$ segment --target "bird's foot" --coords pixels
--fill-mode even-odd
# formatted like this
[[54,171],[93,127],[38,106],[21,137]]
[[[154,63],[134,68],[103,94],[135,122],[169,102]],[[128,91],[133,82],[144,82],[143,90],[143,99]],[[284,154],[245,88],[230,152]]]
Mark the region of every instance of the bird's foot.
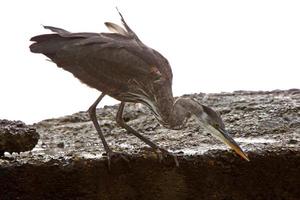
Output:
[[177,157],[174,153],[172,153],[167,150],[163,148],[159,148],[155,150],[156,155],[157,154],[159,161],[159,162],[163,162],[161,161],[166,157],[171,156],[173,159],[175,163],[176,167],[179,167],[179,163]]
[[108,165],[108,169],[111,170],[111,164],[113,160],[119,160],[121,159],[127,162],[128,164],[129,162],[129,155],[125,153],[119,152],[115,152],[111,150],[110,150],[108,151],[107,151],[105,155],[107,158]]

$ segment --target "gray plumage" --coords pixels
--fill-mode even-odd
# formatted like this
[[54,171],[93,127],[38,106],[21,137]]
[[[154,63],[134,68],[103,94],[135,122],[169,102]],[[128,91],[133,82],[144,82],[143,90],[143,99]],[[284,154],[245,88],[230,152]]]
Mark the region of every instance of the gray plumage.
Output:
[[[47,34],[36,36],[30,39],[34,42],[30,47],[31,52],[44,54],[60,67],[70,72],[83,83],[102,92],[102,94],[92,106],[89,110],[92,120],[101,138],[105,148],[108,154],[112,152],[107,145],[96,120],[94,111],[97,105],[106,94],[122,102],[119,111],[117,121],[121,126],[141,139],[155,149],[167,154],[172,155],[135,131],[122,122],[122,114],[125,102],[130,102],[141,103],[147,106],[164,126],[168,128],[179,129],[183,127],[185,121],[192,116],[196,116],[204,125],[208,125],[214,128],[226,129],[219,115],[210,108],[204,106],[193,100],[184,98],[174,99],[172,92],[172,71],[168,61],[160,53],[144,44],[126,23],[122,15],[119,12],[123,24],[125,28],[110,22],[105,23],[108,28],[113,33],[73,33],[60,28],[48,26],[44,26],[44,28],[51,30],[54,34]],[[245,154],[237,152],[241,155],[245,158]],[[238,151],[243,152],[238,146]]]

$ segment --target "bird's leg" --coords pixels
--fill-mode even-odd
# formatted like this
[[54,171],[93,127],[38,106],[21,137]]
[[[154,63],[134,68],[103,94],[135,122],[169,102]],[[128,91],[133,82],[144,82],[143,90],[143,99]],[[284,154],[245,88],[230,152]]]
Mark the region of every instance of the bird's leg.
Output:
[[110,149],[105,139],[98,122],[97,120],[96,113],[96,108],[99,103],[105,95],[106,94],[102,93],[101,94],[97,99],[90,107],[88,110],[88,112],[90,116],[90,118],[92,121],[103,144],[104,148],[107,153],[111,150]]
[[122,116],[123,114],[125,103],[126,102],[121,102],[121,103],[118,110],[116,120],[119,125],[130,133],[134,135],[144,142],[152,148],[154,149],[158,156],[160,161],[164,158],[162,157],[168,155],[173,157],[176,165],[178,168],[179,164],[177,157],[172,153],[163,148],[160,147],[156,144],[144,136],[140,134],[135,130],[129,126],[125,123]]
[[[100,126],[97,120],[96,113],[96,108],[99,103],[105,95],[105,93],[101,93],[101,94],[97,99],[90,107],[88,110],[88,112],[96,130],[102,142],[107,155],[108,163],[108,168],[110,169],[111,158],[117,155],[117,153],[113,152],[108,145],[101,130]],[[121,156],[124,160],[128,161],[128,159],[122,155]]]

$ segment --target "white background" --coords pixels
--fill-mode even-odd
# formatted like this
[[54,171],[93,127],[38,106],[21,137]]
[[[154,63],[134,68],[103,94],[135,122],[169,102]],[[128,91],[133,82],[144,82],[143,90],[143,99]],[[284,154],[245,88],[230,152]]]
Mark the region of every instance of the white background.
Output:
[[[98,96],[99,92],[82,84],[70,74],[58,68],[52,63],[46,61],[44,56],[30,53],[28,48],[30,37],[39,34],[47,33],[40,24],[61,27],[71,31],[87,31],[98,32],[107,31],[102,22],[108,21],[119,22],[119,17],[115,9],[117,5],[130,26],[138,35],[143,42],[161,52],[171,63],[173,70],[173,91],[176,96],[188,93],[232,91],[237,90],[264,90],[300,88],[300,1],[254,0],[250,1],[236,0],[183,1],[167,0],[155,0],[147,1],[135,0],[113,1],[109,0],[81,1],[64,1],[12,0],[0,2],[0,21],[1,25],[0,46],[1,63],[0,68],[0,118],[18,119],[31,123],[47,118],[56,117],[87,109]],[[111,99],[106,97],[101,105],[117,103]]]

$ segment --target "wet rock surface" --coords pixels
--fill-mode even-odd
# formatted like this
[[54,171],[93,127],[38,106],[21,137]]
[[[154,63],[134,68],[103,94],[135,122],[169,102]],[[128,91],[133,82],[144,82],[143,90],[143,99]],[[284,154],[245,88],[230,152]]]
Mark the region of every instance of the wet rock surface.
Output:
[[146,107],[136,104],[126,104],[124,118],[128,124],[153,141],[179,155],[180,168],[176,168],[172,158],[167,158],[162,163],[158,162],[156,156],[145,144],[116,125],[115,118],[118,106],[108,106],[97,110],[97,116],[105,136],[110,146],[116,151],[128,153],[130,160],[129,164],[121,159],[113,159],[112,169],[108,171],[102,144],[86,112],[82,112],[56,119],[45,120],[34,125],[41,137],[36,147],[30,152],[6,155],[9,159],[0,159],[0,199],[172,199],[176,200],[191,199],[299,199],[300,193],[300,90],[294,89],[285,91],[256,92],[240,91],[229,93],[186,95],[204,104],[214,108],[222,114],[227,129],[249,156],[250,162],[244,161],[225,146],[214,139],[192,119],[187,124],[183,130],[178,131],[165,129],[155,119]]
[[4,156],[4,152],[15,153],[13,152],[18,153],[31,150],[34,148],[37,143],[39,138],[39,134],[37,133],[35,128],[28,126],[24,123],[20,121],[0,120],[0,156]]

